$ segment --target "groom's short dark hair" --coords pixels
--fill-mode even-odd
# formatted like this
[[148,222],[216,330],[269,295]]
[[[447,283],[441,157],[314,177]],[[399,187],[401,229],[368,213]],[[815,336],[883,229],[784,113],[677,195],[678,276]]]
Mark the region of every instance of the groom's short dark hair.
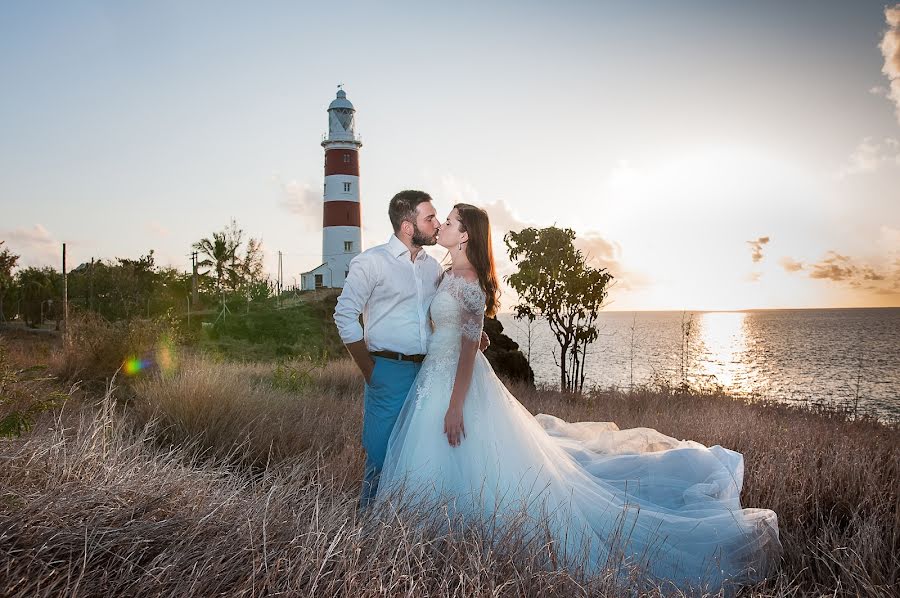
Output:
[[415,223],[416,210],[419,204],[428,201],[432,201],[432,198],[426,192],[415,190],[405,190],[396,194],[391,200],[389,204],[389,217],[395,232],[399,231],[403,221],[410,221]]

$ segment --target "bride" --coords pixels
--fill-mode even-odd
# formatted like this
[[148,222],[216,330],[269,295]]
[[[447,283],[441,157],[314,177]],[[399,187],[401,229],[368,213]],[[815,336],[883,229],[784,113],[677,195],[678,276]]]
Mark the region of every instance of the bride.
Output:
[[381,507],[395,508],[404,494],[426,505],[442,504],[447,511],[467,517],[526,520],[550,536],[555,557],[567,564],[583,563],[589,572],[598,573],[618,562],[619,576],[638,569],[643,578],[658,584],[671,583],[680,588],[718,589],[727,582],[757,582],[768,573],[780,554],[776,513],[768,509],[740,508],[740,494],[743,478],[743,455],[720,446],[707,447],[694,441],[680,441],[648,428],[620,430],[611,422],[569,423],[549,415],[532,416],[506,389],[478,348],[484,316],[497,313],[499,288],[493,262],[488,215],[484,210],[467,204],[457,204],[440,230],[438,243],[449,250],[453,265],[445,272],[429,310],[434,329],[425,359],[391,435],[375,501]]

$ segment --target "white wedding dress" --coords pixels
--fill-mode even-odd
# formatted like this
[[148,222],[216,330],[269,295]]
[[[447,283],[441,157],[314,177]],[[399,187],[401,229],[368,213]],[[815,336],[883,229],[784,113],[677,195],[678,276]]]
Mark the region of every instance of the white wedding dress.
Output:
[[741,508],[740,498],[743,476],[743,455],[719,446],[706,447],[694,441],[680,441],[648,428],[620,430],[611,422],[569,423],[549,415],[532,416],[508,391],[479,351],[463,409],[465,436],[458,447],[450,447],[443,427],[461,349],[480,342],[486,296],[477,283],[446,273],[430,306],[434,330],[426,357],[392,433],[376,497],[376,505],[389,508],[411,498],[433,507],[439,501],[445,507],[431,510],[446,519],[449,511],[483,520],[513,519],[552,539],[552,550],[558,563],[583,562],[591,574],[614,568],[623,579],[637,572],[652,583],[687,588],[719,589],[725,582],[751,583],[765,576],[780,555],[776,514],[769,509]]

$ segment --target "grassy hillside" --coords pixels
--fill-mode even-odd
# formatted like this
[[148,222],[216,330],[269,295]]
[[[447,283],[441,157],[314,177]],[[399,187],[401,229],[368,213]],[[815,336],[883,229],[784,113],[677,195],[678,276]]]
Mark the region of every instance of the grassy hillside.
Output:
[[336,294],[323,294],[304,297],[279,306],[277,300],[270,300],[263,304],[254,306],[248,313],[236,308],[224,318],[219,318],[203,326],[203,332],[200,336],[200,347],[204,352],[232,360],[260,360],[304,357],[316,359],[341,357],[346,354],[332,319],[336,298]]

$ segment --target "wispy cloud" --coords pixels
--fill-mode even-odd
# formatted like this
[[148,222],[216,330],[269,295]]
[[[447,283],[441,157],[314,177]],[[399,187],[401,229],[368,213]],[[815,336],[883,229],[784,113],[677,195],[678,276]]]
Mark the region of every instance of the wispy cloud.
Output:
[[470,182],[450,173],[441,176],[439,189],[437,195],[433,195],[434,199],[439,203],[444,202],[448,204],[448,208],[457,203],[465,203],[481,206],[478,191]]
[[322,227],[322,189],[307,182],[302,182],[295,180],[285,181],[276,176],[275,178],[280,190],[279,207],[284,210],[299,217],[300,222],[304,229],[313,230]]
[[145,224],[145,228],[150,232],[155,235],[161,237],[166,237],[170,235],[170,230],[155,220],[151,220]]
[[788,272],[796,272],[804,269],[804,264],[791,258],[787,256],[783,256],[779,261],[780,265]]
[[825,279],[835,281],[844,281],[853,278],[857,272],[857,267],[852,264],[849,256],[842,255],[834,251],[829,251],[826,257],[818,262],[810,266],[809,277],[815,279]]
[[880,295],[886,294],[891,295],[900,293],[900,258],[896,258],[890,263],[882,263],[878,266],[830,249],[821,259],[806,266],[802,263],[786,256],[781,258],[780,262],[783,268],[789,272],[805,271],[809,279],[827,281],[858,290],[868,291]]
[[651,280],[646,276],[638,272],[627,269],[623,262],[623,250],[621,245],[615,241],[611,241],[596,233],[588,233],[576,238],[575,243],[576,248],[582,251],[591,266],[605,268],[614,278],[613,285],[622,291],[633,291],[651,286]]
[[881,71],[888,77],[890,88],[888,96],[895,104],[898,122],[900,122],[900,2],[891,7],[885,7],[885,19],[888,27],[879,45],[884,58],[884,64]]
[[763,258],[762,249],[763,245],[769,243],[770,239],[768,236],[764,236],[752,241],[746,241],[751,246],[752,254],[752,262],[760,262]]
[[876,141],[871,137],[867,137],[862,140],[849,157],[848,162],[837,171],[836,175],[839,180],[852,175],[874,172],[885,166],[900,166],[900,141],[894,138],[885,138],[881,141]]
[[[55,239],[47,229],[42,224],[36,224],[29,228],[18,228],[3,232],[1,238],[7,240],[6,245],[10,251],[21,256],[19,266],[23,267],[36,266],[40,267],[61,262],[61,242]],[[56,266],[58,270],[60,266]]]

